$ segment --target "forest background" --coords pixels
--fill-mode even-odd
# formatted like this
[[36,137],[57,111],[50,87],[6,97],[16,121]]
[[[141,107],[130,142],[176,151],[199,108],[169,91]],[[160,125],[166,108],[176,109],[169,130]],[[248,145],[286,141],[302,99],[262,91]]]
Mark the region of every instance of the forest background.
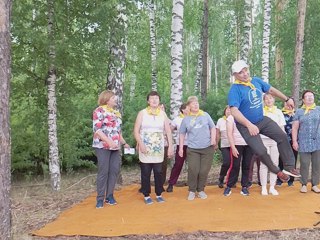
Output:
[[[54,1],[54,13],[52,22],[48,21],[50,10],[46,1],[38,0],[15,0],[12,6],[11,27],[12,49],[12,74],[10,99],[12,162],[11,170],[13,177],[23,176],[31,178],[38,175],[49,176],[49,167],[48,114],[48,76],[51,63],[50,54],[54,42],[54,73],[57,79],[55,84],[58,153],[61,172],[71,173],[81,169],[95,169],[94,161],[95,157],[91,147],[92,139],[92,111],[96,107],[98,94],[107,88],[112,58],[112,41],[125,38],[125,63],[123,67],[123,85],[121,110],[123,114],[123,134],[128,143],[134,147],[133,127],[137,112],[146,106],[146,95],[154,86],[153,74],[156,74],[156,88],[167,108],[167,113],[171,118],[175,113],[171,112],[172,98],[172,59],[171,50],[173,37],[172,32],[172,18],[173,0],[141,1],[108,1],[60,0]],[[182,101],[192,94],[200,97],[201,108],[209,113],[216,122],[223,114],[228,90],[232,81],[230,69],[232,62],[240,58],[243,30],[247,21],[244,10],[248,0],[222,0],[216,1],[184,0],[183,19],[182,90]],[[289,96],[293,95],[295,72],[295,54],[297,25],[299,6],[298,0],[282,1],[270,1],[270,25],[268,81]],[[310,88],[319,96],[318,84],[320,64],[319,52],[320,42],[320,7],[319,0],[309,0],[307,4],[305,20],[303,57],[301,61],[301,73],[299,91]],[[251,14],[250,21],[249,51],[247,49],[247,60],[250,65],[251,75],[262,76],[263,55],[264,11],[266,1],[249,1]],[[150,28],[150,2],[154,4],[154,19],[156,52],[156,63],[152,59],[152,38]],[[123,7],[122,11],[128,24],[123,32],[115,21],[119,15],[119,4]],[[137,164],[137,155],[123,155],[123,164]],[[202,59],[205,38],[207,43],[207,67],[204,75]],[[204,3],[207,3],[207,26],[203,26],[205,13]],[[199,77],[205,76],[207,82],[197,85]],[[54,31],[54,36],[47,35],[49,24]],[[207,38],[203,37],[207,31]],[[279,57],[281,62],[279,71]]]

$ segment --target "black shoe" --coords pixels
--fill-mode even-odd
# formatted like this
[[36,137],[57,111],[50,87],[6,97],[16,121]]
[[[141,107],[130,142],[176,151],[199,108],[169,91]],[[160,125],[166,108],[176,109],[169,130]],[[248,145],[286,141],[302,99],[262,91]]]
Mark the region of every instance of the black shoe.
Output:
[[222,181],[219,181],[218,187],[220,188],[224,188],[224,185]]
[[166,190],[166,192],[173,192],[173,185],[169,184]]

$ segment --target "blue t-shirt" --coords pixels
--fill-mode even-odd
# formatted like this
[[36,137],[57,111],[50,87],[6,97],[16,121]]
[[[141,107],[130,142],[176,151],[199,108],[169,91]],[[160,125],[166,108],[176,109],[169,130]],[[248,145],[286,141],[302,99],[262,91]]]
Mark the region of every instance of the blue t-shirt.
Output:
[[228,105],[231,107],[237,107],[242,114],[251,122],[254,124],[262,120],[263,118],[263,98],[262,100],[263,93],[268,92],[271,86],[271,85],[265,82],[261,79],[257,77],[252,77],[251,83],[257,88],[254,90],[247,86],[240,84],[233,84],[229,90],[228,99]]

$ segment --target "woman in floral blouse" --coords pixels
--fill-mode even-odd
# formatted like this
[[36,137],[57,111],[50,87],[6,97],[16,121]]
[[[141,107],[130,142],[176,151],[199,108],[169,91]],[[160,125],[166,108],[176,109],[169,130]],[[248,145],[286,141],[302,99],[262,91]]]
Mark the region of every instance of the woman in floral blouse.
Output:
[[134,128],[134,135],[138,145],[139,156],[141,171],[141,191],[144,196],[144,202],[151,205],[153,201],[150,196],[151,191],[150,178],[153,169],[155,183],[156,201],[160,203],[165,202],[161,195],[163,191],[162,172],[162,164],[164,157],[164,137],[166,133],[168,144],[168,156],[170,159],[173,155],[172,136],[169,124],[169,120],[165,112],[161,110],[159,105],[160,101],[160,95],[155,91],[151,91],[147,97],[148,107],[140,111],[137,116]]
[[104,201],[110,205],[116,205],[117,203],[113,195],[116,182],[120,171],[121,161],[120,150],[121,144],[128,148],[130,147],[122,137],[121,126],[122,122],[121,115],[118,111],[114,109],[117,103],[117,96],[111,91],[104,91],[99,95],[98,102],[98,107],[93,112],[93,145],[98,161],[97,188],[97,199],[96,208],[103,208]]

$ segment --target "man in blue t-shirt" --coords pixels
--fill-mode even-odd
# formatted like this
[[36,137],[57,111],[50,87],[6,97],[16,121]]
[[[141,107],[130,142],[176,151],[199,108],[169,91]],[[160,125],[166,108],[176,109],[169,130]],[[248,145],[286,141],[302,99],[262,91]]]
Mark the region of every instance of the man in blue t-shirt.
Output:
[[[291,147],[288,141],[287,136],[275,122],[269,118],[263,115],[263,101],[262,99],[263,93],[269,93],[274,96],[280,98],[293,108],[294,104],[293,100],[258,77],[251,78],[250,75],[247,63],[242,60],[240,60],[233,63],[232,68],[232,73],[235,78],[235,82],[231,87],[228,96],[228,104],[231,108],[231,112],[235,119],[237,127],[242,136],[255,153],[258,155],[263,163],[284,182],[286,182],[290,179],[288,175],[295,177],[300,177],[299,171],[294,168],[295,160]],[[259,134],[262,134],[276,141],[278,147],[279,153],[284,165],[284,169],[282,172],[278,166],[274,165],[263,143]]]

